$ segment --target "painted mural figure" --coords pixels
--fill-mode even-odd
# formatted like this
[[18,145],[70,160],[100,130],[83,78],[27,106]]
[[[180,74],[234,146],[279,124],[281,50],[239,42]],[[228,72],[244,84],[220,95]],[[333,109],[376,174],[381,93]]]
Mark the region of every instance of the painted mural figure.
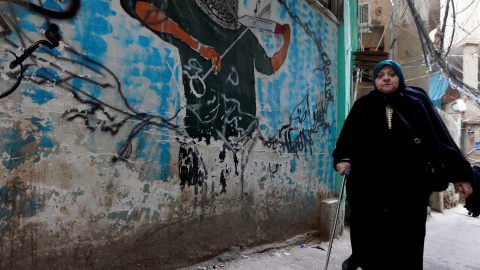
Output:
[[[182,67],[182,76],[186,100],[185,128],[190,138],[205,139],[209,144],[211,139],[222,140],[229,149],[234,151],[235,142],[239,142],[250,136],[257,125],[256,114],[256,101],[255,70],[262,74],[271,75],[281,67],[285,60],[290,42],[290,25],[283,25],[284,43],[280,50],[270,57],[249,28],[239,22],[237,13],[239,1],[235,0],[120,0],[125,11],[166,42],[173,44],[178,50]],[[191,155],[189,149],[181,149],[181,156]],[[195,180],[187,180],[188,184],[197,184]]]

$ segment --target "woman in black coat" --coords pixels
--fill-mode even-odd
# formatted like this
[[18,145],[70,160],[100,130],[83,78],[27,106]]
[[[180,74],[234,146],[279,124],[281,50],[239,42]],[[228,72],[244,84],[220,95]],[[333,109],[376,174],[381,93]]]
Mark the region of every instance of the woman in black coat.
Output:
[[350,220],[352,255],[343,265],[346,270],[361,266],[363,270],[378,269],[422,269],[426,219],[428,202],[432,189],[425,179],[425,161],[441,161],[444,165],[444,173],[449,176],[449,181],[454,183],[456,191],[462,193],[465,198],[472,192],[470,183],[474,177],[471,166],[455,143],[424,89],[405,85],[403,74],[400,67],[396,62],[388,60],[378,64],[373,71],[373,79],[374,89],[361,97],[355,102],[346,120],[333,153],[334,167],[342,176],[346,168],[351,170],[346,186],[347,196],[351,210]]

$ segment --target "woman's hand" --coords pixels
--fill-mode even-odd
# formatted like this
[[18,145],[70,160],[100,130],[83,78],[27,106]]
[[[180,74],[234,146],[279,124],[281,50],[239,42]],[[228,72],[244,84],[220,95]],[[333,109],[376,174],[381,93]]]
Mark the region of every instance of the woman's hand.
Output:
[[348,162],[341,162],[336,165],[336,169],[339,173],[339,174],[343,176],[346,169],[351,170],[351,164]]
[[465,199],[470,195],[472,194],[473,190],[471,184],[468,182],[456,182],[454,183],[455,193],[460,193],[463,197]]

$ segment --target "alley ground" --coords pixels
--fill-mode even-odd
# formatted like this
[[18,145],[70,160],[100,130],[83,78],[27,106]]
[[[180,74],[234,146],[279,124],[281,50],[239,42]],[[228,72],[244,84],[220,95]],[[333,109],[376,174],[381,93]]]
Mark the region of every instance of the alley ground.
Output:
[[[425,245],[424,270],[480,270],[480,218],[474,218],[467,215],[467,210],[460,205],[455,208],[446,210],[442,213],[432,212],[427,220],[427,233]],[[328,246],[328,242],[321,242],[316,239],[316,234],[305,234],[281,243],[263,246],[248,250],[240,250],[236,247],[232,247],[231,251],[220,256],[213,260],[201,263],[182,269],[183,270],[218,269],[257,270],[279,270],[324,269]],[[348,227],[340,237],[335,239],[331,253],[328,270],[341,270],[341,264],[350,254],[349,232]],[[312,248],[318,245],[324,249]]]

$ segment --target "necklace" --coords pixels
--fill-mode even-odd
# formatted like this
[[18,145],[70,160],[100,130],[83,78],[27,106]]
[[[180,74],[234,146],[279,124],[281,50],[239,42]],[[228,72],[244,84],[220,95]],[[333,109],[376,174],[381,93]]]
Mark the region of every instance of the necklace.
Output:
[[389,105],[387,105],[386,108],[386,114],[388,126],[388,129],[392,129],[392,120],[393,108]]

